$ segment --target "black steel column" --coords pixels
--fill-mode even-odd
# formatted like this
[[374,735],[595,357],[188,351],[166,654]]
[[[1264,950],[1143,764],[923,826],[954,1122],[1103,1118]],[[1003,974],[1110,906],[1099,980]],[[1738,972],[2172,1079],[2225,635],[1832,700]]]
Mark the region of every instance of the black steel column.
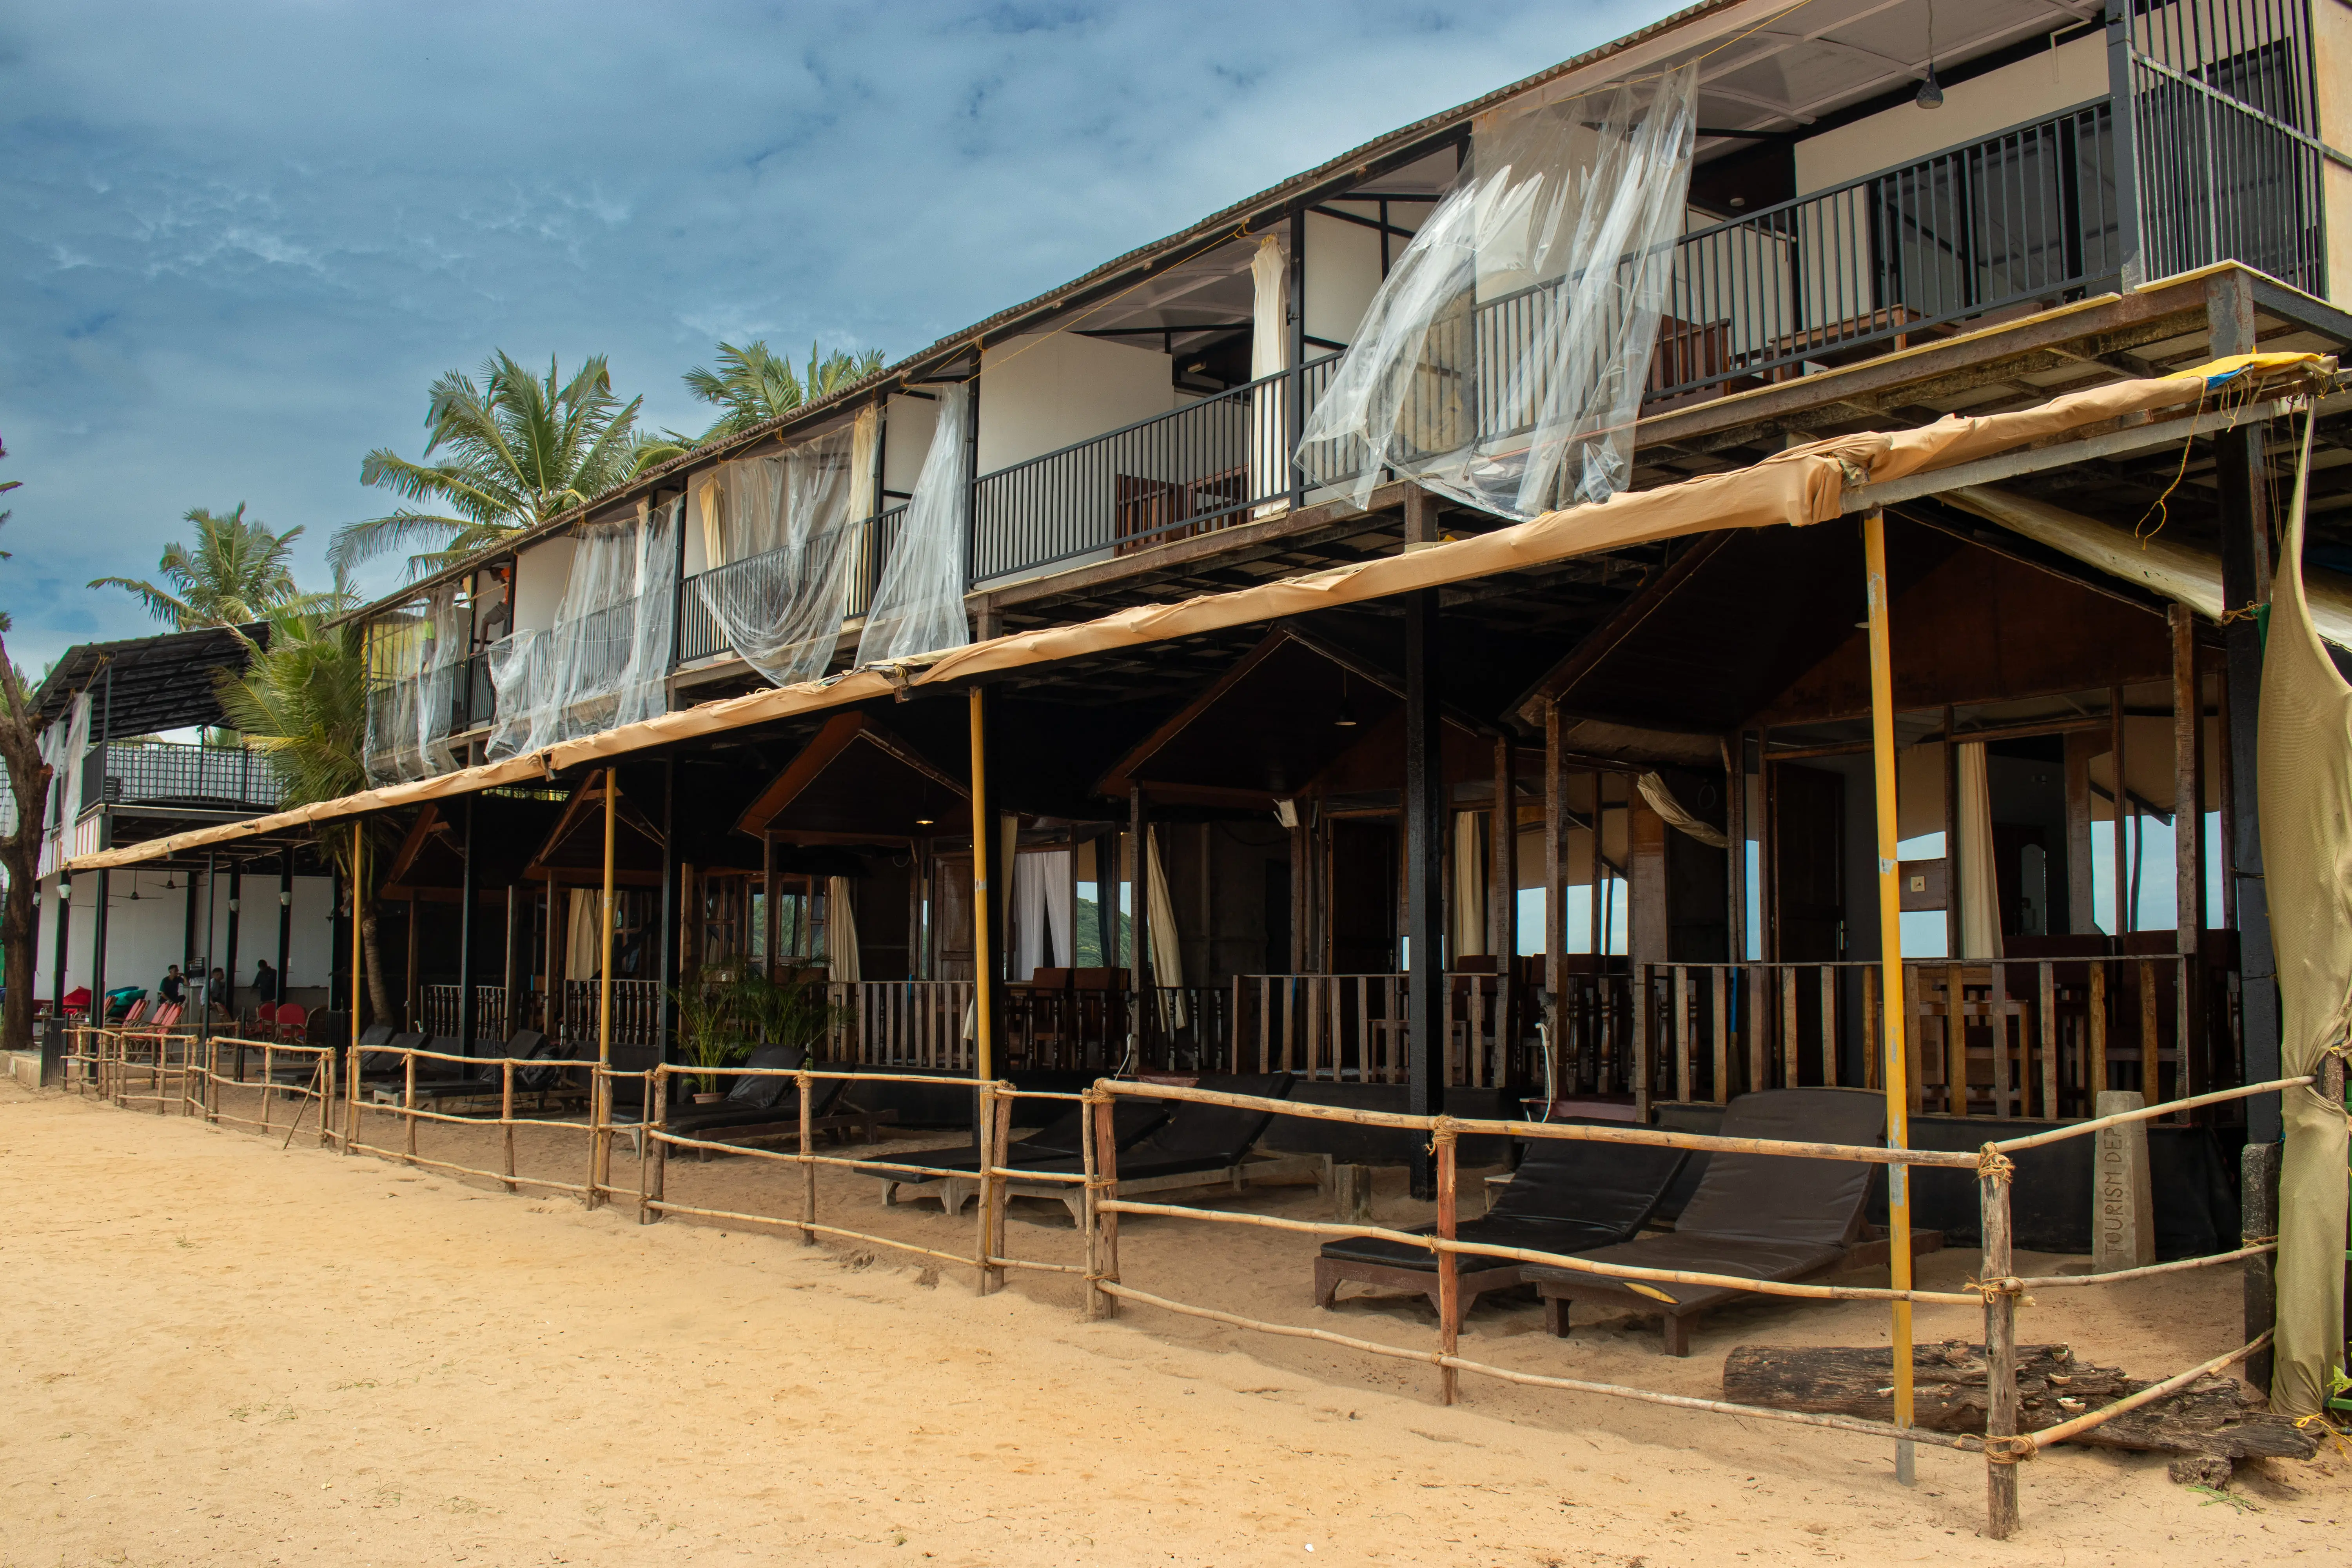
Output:
[[465,1056],[474,1056],[478,1020],[476,990],[475,931],[479,883],[475,838],[476,795],[468,793],[464,798],[461,826],[462,850],[458,931],[459,952],[457,980],[459,994],[457,1012],[458,1051]]
[[204,952],[198,962],[199,973],[194,972],[202,1000],[199,1031],[203,1038],[209,1038],[214,1006],[217,999],[211,989],[210,979],[216,926],[216,854],[208,851],[205,866],[205,926]]
[[278,973],[278,1002],[282,1005],[287,1002],[289,986],[291,900],[294,875],[292,850],[289,847],[282,850],[280,858],[278,935],[276,963]]
[[[1446,1001],[1443,959],[1443,860],[1445,809],[1438,690],[1439,598],[1435,590],[1419,590],[1404,596],[1404,670],[1406,691],[1402,813],[1404,816],[1408,1009],[1408,1109],[1413,1115],[1434,1115],[1444,1110],[1446,1072]],[[1412,1195],[1424,1200],[1435,1196],[1433,1167],[1428,1153],[1417,1144],[1411,1171]]]
[[102,1026],[108,1021],[105,996],[105,964],[108,931],[110,873],[102,868],[97,874],[96,904],[93,942],[91,1022]]
[[71,887],[69,877],[61,869],[57,879],[57,909],[56,937],[53,957],[52,1016],[61,1021],[63,1017],[70,929]]
[[225,988],[224,1007],[233,1023],[236,1016],[235,1005],[241,912],[242,868],[233,868],[230,875],[227,929],[226,938]]
[[1307,342],[1305,317],[1307,214],[1303,209],[1293,212],[1289,221],[1289,254],[1287,258],[1288,328],[1288,376],[1282,469],[1294,512],[1304,507],[1305,478],[1296,460],[1303,435],[1305,394],[1304,369]]
[[[2231,821],[2223,826],[2230,875],[2233,878],[2241,970],[2243,1081],[2261,1082],[2280,1077],[2281,1022],[2274,952],[2263,880],[2256,769],[2262,669],[2261,629],[2248,610],[2270,601],[2270,542],[2262,425],[2252,423],[2213,437],[2221,530],[2226,670],[2231,733],[2226,737]],[[2213,279],[2207,295],[2211,353],[2216,358],[2257,351],[2252,299],[2242,274]],[[2246,1102],[2250,1142],[2275,1142],[2282,1133],[2277,1099],[2265,1095]]]
[[1156,1016],[1156,997],[1150,970],[1149,908],[1149,821],[1141,786],[1130,785],[1130,832],[1132,860],[1129,874],[1129,944],[1132,975],[1129,990],[1134,1010],[1130,1037],[1134,1068],[1140,1068],[1147,1059],[1145,1049]]
[[181,963],[184,978],[184,999],[192,1003],[194,996],[194,970],[196,951],[196,901],[197,878],[192,866],[185,889],[183,949]]

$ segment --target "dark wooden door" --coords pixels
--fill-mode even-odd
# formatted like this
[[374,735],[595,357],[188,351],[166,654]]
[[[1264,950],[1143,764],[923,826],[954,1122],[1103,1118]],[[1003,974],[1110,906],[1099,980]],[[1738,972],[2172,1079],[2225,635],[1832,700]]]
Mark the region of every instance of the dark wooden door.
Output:
[[1338,819],[1329,827],[1328,925],[1331,973],[1395,973],[1398,902],[1396,824],[1387,819]]
[[1776,959],[1795,963],[1835,961],[1845,957],[1845,929],[1843,847],[1845,825],[1844,780],[1841,774],[1791,763],[1775,763],[1771,769]]

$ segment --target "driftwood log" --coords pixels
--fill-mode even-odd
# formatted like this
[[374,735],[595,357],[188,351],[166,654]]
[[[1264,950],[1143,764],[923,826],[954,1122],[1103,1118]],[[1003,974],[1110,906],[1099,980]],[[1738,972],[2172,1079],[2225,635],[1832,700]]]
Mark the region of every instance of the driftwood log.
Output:
[[[2087,1446],[2231,1459],[2258,1457],[2309,1458],[2316,1452],[2317,1438],[2285,1416],[2270,1414],[2261,1394],[2237,1380],[2209,1375],[2168,1396],[2127,1412],[2069,1440]],[[1847,1415],[1885,1421],[1893,1419],[1892,1356],[1889,1348],[1740,1346],[1727,1356],[1723,1395],[1729,1402],[1803,1412]],[[2076,1360],[2067,1346],[2044,1344],[2018,1347],[2020,1429],[2031,1432],[2102,1407],[2149,1385],[2119,1371]],[[1958,1341],[1915,1345],[1915,1425],[1941,1432],[1982,1434],[1989,1394],[1984,1346]]]

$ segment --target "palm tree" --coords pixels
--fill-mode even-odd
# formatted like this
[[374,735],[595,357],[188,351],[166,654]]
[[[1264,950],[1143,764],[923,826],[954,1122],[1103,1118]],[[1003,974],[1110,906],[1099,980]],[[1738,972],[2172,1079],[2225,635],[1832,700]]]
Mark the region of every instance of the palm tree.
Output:
[[605,359],[592,355],[568,382],[562,379],[554,359],[541,379],[499,351],[483,363],[480,384],[454,369],[433,384],[426,422],[429,437],[421,461],[410,461],[383,447],[366,455],[360,479],[413,501],[431,501],[438,510],[402,509],[389,515],[346,524],[336,534],[328,559],[342,570],[396,549],[429,545],[409,558],[411,573],[420,574],[465,557],[507,535],[574,508],[683,448],[670,441],[645,437],[634,427],[642,397],[622,404],[613,391]]
[[290,567],[291,546],[305,531],[300,525],[279,534],[245,517],[246,503],[240,502],[232,513],[217,515],[199,506],[183,515],[196,531],[194,549],[175,541],[165,548],[159,562],[160,573],[170,587],[114,575],[91,581],[89,587],[121,587],[140,598],[152,614],[181,630],[246,624],[260,620],[301,600]]
[[740,432],[858,382],[882,369],[885,358],[879,350],[822,354],[814,342],[806,373],[797,373],[789,356],[776,357],[761,340],[740,347],[721,341],[716,351],[717,372],[698,365],[683,377],[688,389],[696,397],[724,411],[700,439],[705,442]]
[[[272,618],[267,646],[250,645],[243,671],[222,670],[218,675],[221,709],[229,725],[244,733],[246,744],[270,753],[283,781],[282,810],[340,798],[367,788],[364,763],[368,686],[362,637],[357,624],[326,626],[318,615],[293,611]],[[354,907],[360,924],[367,985],[376,1018],[392,1017],[378,943],[373,886],[397,841],[372,824],[366,884],[358,889]],[[322,853],[333,863],[346,889],[353,887],[353,835],[349,822],[322,823],[314,830]]]

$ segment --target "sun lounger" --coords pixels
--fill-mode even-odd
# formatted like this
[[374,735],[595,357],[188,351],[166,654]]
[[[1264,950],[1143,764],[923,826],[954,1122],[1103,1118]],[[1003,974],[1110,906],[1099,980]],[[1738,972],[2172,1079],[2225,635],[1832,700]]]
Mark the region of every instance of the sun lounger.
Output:
[[[1677,1219],[1675,1231],[1580,1253],[1591,1261],[1711,1273],[1773,1281],[1796,1281],[1865,1260],[1855,1253],[1874,1166],[1856,1162],[1718,1152],[1711,1155],[1696,1191]],[[1721,1136],[1871,1146],[1883,1141],[1884,1100],[1861,1089],[1794,1089],[1755,1092],[1732,1100],[1718,1130]],[[1642,1280],[1638,1287],[1591,1273],[1530,1265],[1522,1271],[1544,1299],[1547,1326],[1556,1336],[1568,1334],[1571,1300],[1662,1316],[1665,1354],[1688,1355],[1690,1329],[1706,1310],[1748,1293],[1730,1288]]]
[[[503,1068],[492,1061],[469,1070],[459,1070],[464,1064],[437,1060],[420,1061],[420,1077],[415,1087],[415,1101],[421,1105],[504,1097]],[[515,1058],[535,1062],[555,1058],[558,1047],[540,1031],[527,1029],[519,1031],[499,1049],[498,1058]],[[551,1067],[519,1066],[514,1074],[517,1092],[538,1094],[542,1110],[548,1094],[559,1087],[562,1070]],[[374,1086],[371,1093],[379,1103],[400,1104],[408,1089],[404,1077]],[[423,1069],[429,1067],[445,1070],[427,1078]]]
[[[975,1142],[951,1148],[920,1151],[892,1156],[894,1163],[927,1167],[929,1173],[861,1168],[881,1179],[883,1205],[887,1206],[910,1197],[938,1197],[946,1214],[955,1215],[978,1189],[979,1149]],[[1009,1145],[1005,1166],[1082,1161],[1082,1140],[1086,1135],[1086,1107],[1069,1103],[1067,1109],[1028,1136]],[[1165,1121],[1169,1110],[1163,1102],[1123,1098],[1114,1108],[1115,1139],[1122,1151],[1138,1142]]]
[[[764,1072],[758,1075],[739,1075],[733,1088],[716,1104],[674,1106],[665,1117],[665,1130],[678,1135],[737,1146],[797,1137],[803,1125],[796,1079]],[[896,1121],[896,1111],[871,1111],[850,1103],[845,1095],[851,1079],[819,1076],[811,1082],[809,1128],[812,1132],[871,1139],[875,1126]],[[826,1068],[827,1063],[810,1060],[800,1047],[769,1045],[754,1048],[743,1066],[764,1069]],[[697,1150],[698,1159],[709,1161],[711,1150]]]
[[[1139,1141],[1121,1149],[1117,1163],[1118,1193],[1122,1196],[1220,1186],[1237,1194],[1251,1183],[1309,1178],[1328,1187],[1328,1159],[1322,1155],[1251,1159],[1250,1152],[1275,1117],[1275,1111],[1183,1100],[1169,1101],[1167,1120]],[[1287,1096],[1293,1081],[1290,1073],[1259,1075],[1206,1075],[1197,1080],[1199,1089],[1279,1100]],[[1010,1179],[1007,1195],[1049,1197],[1064,1203],[1075,1225],[1083,1223],[1085,1194],[1076,1183]],[[1042,1173],[1082,1174],[1082,1155],[1045,1163],[1024,1162]]]
[[[1486,1215],[1459,1222],[1457,1239],[1566,1254],[1631,1241],[1640,1233],[1686,1161],[1682,1150],[1598,1142],[1538,1139],[1529,1141],[1517,1170],[1494,1199]],[[1349,1281],[1424,1292],[1434,1306],[1439,1296],[1435,1253],[1411,1245],[1371,1236],[1339,1238],[1323,1246],[1314,1269],[1314,1305],[1331,1308],[1340,1284]],[[1522,1265],[1508,1259],[1456,1254],[1456,1329],[1480,1294],[1522,1283]],[[1431,1222],[1408,1227],[1416,1234],[1435,1234],[1436,1225]]]

